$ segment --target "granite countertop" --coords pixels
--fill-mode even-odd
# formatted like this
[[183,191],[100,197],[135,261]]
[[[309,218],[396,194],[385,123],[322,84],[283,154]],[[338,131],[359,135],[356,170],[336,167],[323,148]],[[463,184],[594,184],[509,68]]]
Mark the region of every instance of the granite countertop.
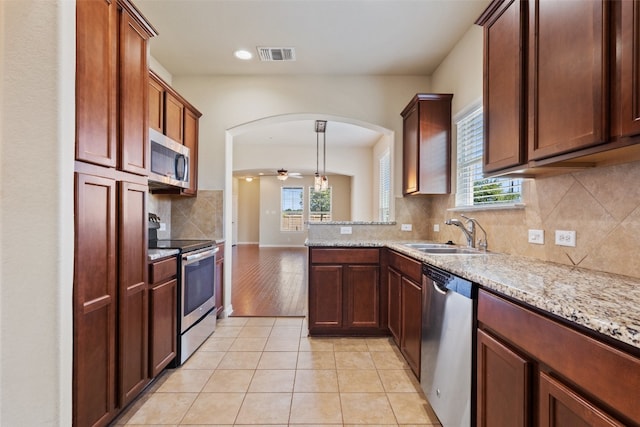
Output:
[[387,247],[439,268],[443,269],[479,284],[483,287],[500,293],[632,346],[640,350],[640,279],[574,267],[517,256],[495,253],[472,255],[435,255],[422,252],[404,245],[400,242],[364,241],[339,241],[316,240],[306,242],[306,246],[341,247]]
[[162,258],[168,257],[173,255],[177,255],[180,251],[177,249],[149,249],[148,252],[148,258],[149,262],[158,260]]

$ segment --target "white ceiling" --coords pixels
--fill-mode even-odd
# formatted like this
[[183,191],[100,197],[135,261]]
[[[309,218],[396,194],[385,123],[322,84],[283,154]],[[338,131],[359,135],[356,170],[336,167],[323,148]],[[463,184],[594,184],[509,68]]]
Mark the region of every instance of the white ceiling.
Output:
[[[488,5],[489,0],[135,0],[136,5],[160,34],[151,40],[151,55],[174,76],[195,75],[291,75],[308,74],[331,75],[430,75]],[[314,120],[298,120],[269,126],[235,137],[233,143],[315,144]],[[383,134],[356,125],[329,121],[326,134],[334,144],[373,145]],[[256,51],[257,46],[294,47],[296,54],[296,62],[260,62]],[[254,53],[253,59],[246,61],[237,60],[232,53],[238,49],[246,49]]]
[[[275,74],[427,75],[431,74],[488,4],[490,0],[136,0],[135,4],[150,21],[160,34],[151,40],[151,54],[174,75],[251,74],[258,75]],[[243,48],[256,54],[256,46],[295,47],[297,58],[296,62],[260,62],[255,55],[251,61],[239,61],[232,55],[235,50]]]

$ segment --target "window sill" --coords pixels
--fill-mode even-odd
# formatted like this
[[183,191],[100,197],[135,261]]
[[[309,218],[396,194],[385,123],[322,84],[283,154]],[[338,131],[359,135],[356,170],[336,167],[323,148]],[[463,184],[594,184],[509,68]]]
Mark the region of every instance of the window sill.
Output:
[[456,207],[447,209],[447,211],[452,212],[468,212],[485,211],[508,210],[520,210],[525,209],[526,205],[525,203],[512,203],[510,204],[491,205],[477,206],[468,206]]

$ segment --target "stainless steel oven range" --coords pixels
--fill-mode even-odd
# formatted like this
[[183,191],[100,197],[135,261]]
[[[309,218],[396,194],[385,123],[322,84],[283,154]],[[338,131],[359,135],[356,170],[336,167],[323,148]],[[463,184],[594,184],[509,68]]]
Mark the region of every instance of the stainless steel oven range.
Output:
[[217,248],[214,241],[208,240],[149,240],[149,249],[178,249],[180,252],[178,256],[178,273],[177,342],[177,356],[173,366],[178,366],[184,363],[215,330],[216,322],[215,297],[215,269]]

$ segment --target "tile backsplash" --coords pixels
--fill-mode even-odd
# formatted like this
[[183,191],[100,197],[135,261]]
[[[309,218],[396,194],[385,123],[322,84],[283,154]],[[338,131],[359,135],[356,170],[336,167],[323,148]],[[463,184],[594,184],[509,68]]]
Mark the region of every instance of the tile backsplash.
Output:
[[171,206],[171,236],[175,239],[208,239],[219,240],[223,238],[223,190],[199,190],[196,197],[177,197],[172,199]]
[[[525,209],[467,212],[466,214],[477,219],[488,233],[489,250],[526,256],[548,261],[636,277],[640,275],[640,218],[640,162],[596,168],[563,175],[525,180],[523,189]],[[459,228],[443,224],[446,219],[459,216],[459,212],[447,211],[455,205],[455,195],[432,197],[425,219],[431,224],[427,237],[431,240],[443,241],[452,240],[457,243],[466,244]],[[555,230],[575,230],[577,235],[577,247],[555,246]],[[544,229],[544,245],[528,244],[528,229]],[[433,224],[440,224],[440,233],[433,232]]]

